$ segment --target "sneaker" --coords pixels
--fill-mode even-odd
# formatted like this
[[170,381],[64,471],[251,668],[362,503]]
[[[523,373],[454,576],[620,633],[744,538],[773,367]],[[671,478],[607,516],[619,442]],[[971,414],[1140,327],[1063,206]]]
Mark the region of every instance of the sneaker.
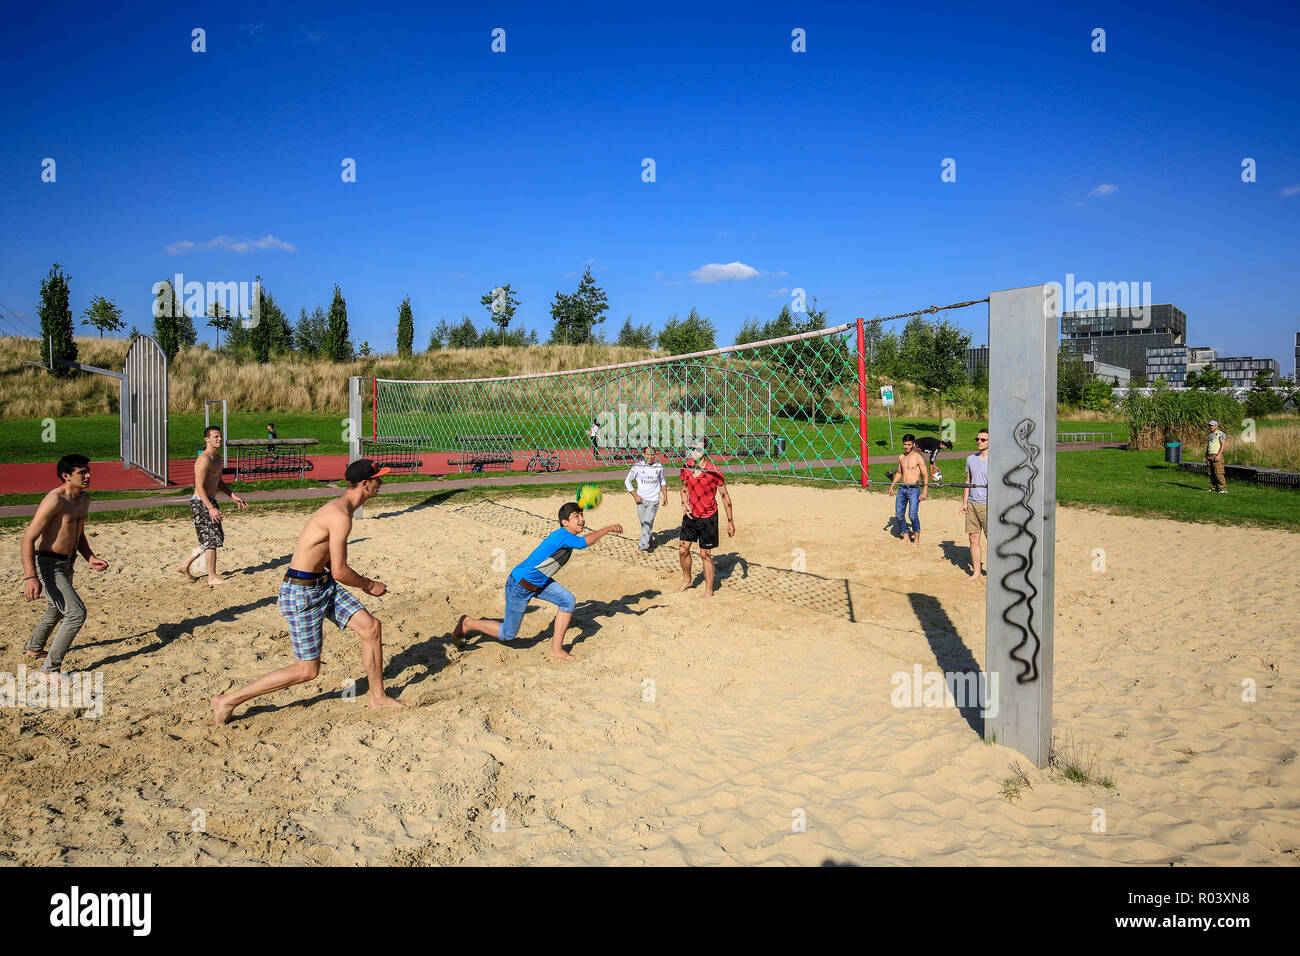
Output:
[[1226,489],[1220,489],[1217,493],[1225,494],[1227,493]]

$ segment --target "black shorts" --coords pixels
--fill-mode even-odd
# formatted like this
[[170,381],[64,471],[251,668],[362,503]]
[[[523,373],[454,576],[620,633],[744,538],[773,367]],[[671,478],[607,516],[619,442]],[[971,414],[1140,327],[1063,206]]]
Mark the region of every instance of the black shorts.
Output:
[[710,550],[716,548],[719,542],[719,513],[715,512],[707,518],[691,517],[683,516],[680,535],[682,542],[697,542],[702,550]]

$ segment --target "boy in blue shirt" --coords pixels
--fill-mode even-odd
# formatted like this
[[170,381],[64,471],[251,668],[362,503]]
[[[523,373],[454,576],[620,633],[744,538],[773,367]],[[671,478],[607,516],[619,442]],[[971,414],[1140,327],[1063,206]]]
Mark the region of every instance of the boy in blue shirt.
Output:
[[584,535],[585,519],[581,506],[574,502],[567,502],[559,511],[560,528],[548,535],[538,547],[510,573],[505,586],[505,620],[475,619],[462,615],[451,637],[457,647],[463,647],[468,634],[475,632],[504,641],[514,640],[529,601],[535,596],[558,606],[549,656],[563,660],[574,660],[563,648],[563,639],[576,605],[574,597],[568,590],[553,580],[553,576],[567,563],[573,550],[588,547],[610,532],[622,533],[622,525],[614,524]]

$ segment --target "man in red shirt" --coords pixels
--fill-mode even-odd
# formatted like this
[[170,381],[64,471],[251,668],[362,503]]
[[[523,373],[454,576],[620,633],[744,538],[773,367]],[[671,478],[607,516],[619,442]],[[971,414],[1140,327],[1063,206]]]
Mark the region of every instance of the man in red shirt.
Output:
[[691,542],[698,541],[703,565],[706,596],[712,596],[714,584],[714,565],[710,551],[719,544],[717,492],[721,492],[722,500],[728,515],[727,530],[729,538],[734,536],[735,528],[732,513],[732,504],[722,474],[717,471],[716,465],[703,456],[703,448],[696,446],[694,457],[686,460],[681,471],[683,519],[681,528],[679,552],[684,581],[678,590],[687,590],[693,584]]

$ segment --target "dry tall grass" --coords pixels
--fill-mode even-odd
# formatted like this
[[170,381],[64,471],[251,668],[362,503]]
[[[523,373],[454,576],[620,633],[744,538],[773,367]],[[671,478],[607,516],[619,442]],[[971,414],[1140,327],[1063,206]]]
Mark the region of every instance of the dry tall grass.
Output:
[[[232,412],[346,412],[346,380],[354,375],[401,379],[440,379],[490,377],[556,371],[644,359],[656,354],[646,350],[604,345],[508,347],[417,353],[405,359],[390,354],[342,363],[285,356],[263,365],[221,354],[204,346],[182,349],[169,369],[169,402],[172,413],[202,412],[205,400],[226,399]],[[81,373],[60,379],[22,362],[38,360],[40,344],[36,339],[4,338],[0,350],[0,419],[115,414],[118,410],[118,381],[105,376]],[[80,362],[119,372],[123,366],[128,343],[123,339],[76,338]]]
[[[1229,436],[1229,444],[1224,455],[1226,463],[1290,471],[1300,471],[1300,423],[1255,429],[1254,441],[1243,441],[1240,436]],[[1184,457],[1189,457],[1184,449]]]

